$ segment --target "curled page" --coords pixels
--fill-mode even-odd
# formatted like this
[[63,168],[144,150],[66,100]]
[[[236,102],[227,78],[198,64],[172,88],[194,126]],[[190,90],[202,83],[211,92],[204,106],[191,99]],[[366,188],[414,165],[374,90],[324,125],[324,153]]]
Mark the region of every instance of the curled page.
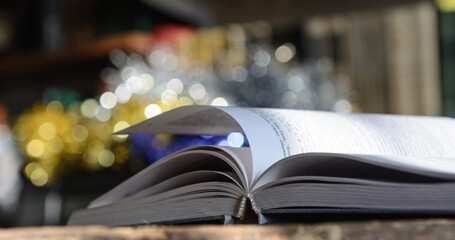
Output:
[[266,169],[279,160],[289,156],[301,153],[317,152],[398,156],[411,156],[431,158],[455,158],[455,120],[444,117],[433,117],[375,114],[354,114],[314,111],[278,109],[196,106],[189,106],[170,111],[131,127],[118,133],[157,133],[161,132],[187,134],[228,134],[237,131],[245,133],[251,148],[253,163],[252,175],[251,179],[255,181]]

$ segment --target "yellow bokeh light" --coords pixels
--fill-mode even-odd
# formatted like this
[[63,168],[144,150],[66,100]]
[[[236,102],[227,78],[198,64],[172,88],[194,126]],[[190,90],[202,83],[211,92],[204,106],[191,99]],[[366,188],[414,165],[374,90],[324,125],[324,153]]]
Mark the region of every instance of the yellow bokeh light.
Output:
[[31,182],[36,186],[40,187],[43,186],[48,183],[49,178],[48,174],[43,168],[39,167],[35,169],[34,169],[31,174],[30,177]]
[[52,123],[46,122],[42,124],[41,124],[38,130],[40,137],[46,140],[50,140],[55,137],[56,133],[56,129],[54,125]]
[[[114,132],[117,132],[122,130],[130,126],[127,122],[123,121],[120,121],[116,123],[114,127]],[[124,140],[129,135],[123,134],[121,135],[115,135],[113,136],[115,140]]]
[[34,157],[37,158],[43,155],[45,151],[45,147],[44,142],[38,139],[34,139],[28,143],[26,151],[27,151],[27,153],[30,157]]
[[72,136],[75,141],[82,142],[86,140],[89,134],[89,133],[86,127],[82,125],[77,125],[73,128],[72,132]]
[[100,166],[98,162],[98,157],[100,153],[105,147],[103,143],[99,140],[91,140],[87,147],[87,148],[83,156],[84,162],[85,165],[90,169],[94,170],[99,168]]
[[58,101],[52,101],[47,105],[46,110],[49,115],[54,117],[58,117],[62,115],[64,111],[64,106]]
[[113,153],[109,150],[105,149],[99,153],[98,158],[98,162],[101,166],[105,167],[109,167],[113,165],[115,161],[115,157]]
[[120,121],[116,123],[114,127],[114,132],[117,132],[122,130],[130,126],[127,122],[123,121]]
[[30,178],[30,177],[32,173],[36,168],[41,167],[39,166],[41,165],[36,162],[31,162],[29,163],[28,163],[24,169],[24,171],[27,177]]
[[184,106],[193,105],[193,100],[191,98],[184,96],[185,97],[180,97],[178,100],[180,106]]

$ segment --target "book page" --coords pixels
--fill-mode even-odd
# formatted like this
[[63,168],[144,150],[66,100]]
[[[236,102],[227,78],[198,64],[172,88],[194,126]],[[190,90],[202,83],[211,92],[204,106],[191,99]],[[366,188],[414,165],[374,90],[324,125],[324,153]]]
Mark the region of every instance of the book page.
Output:
[[274,163],[283,158],[300,153],[317,152],[382,155],[401,156],[414,156],[432,158],[455,158],[455,120],[448,118],[440,117],[406,116],[378,114],[349,114],[328,112],[278,109],[265,109],[229,108],[223,107],[222,110],[227,112],[237,120],[242,127],[249,141],[252,152],[254,163],[253,179],[257,179],[259,175]]
[[283,158],[300,153],[318,152],[399,156],[413,156],[431,158],[455,158],[455,120],[444,117],[434,117],[376,114],[351,114],[316,111],[227,107],[189,106],[166,112],[118,133],[124,134],[133,133],[161,133],[200,134],[228,134],[235,131],[242,132],[246,135],[250,145],[253,163],[242,163],[253,182],[268,168],[273,164]]
[[88,208],[92,208],[99,207],[114,203],[139,192],[173,178],[172,183],[177,185],[181,183],[177,176],[187,173],[200,171],[225,172],[231,172],[237,176],[235,182],[241,184],[242,188],[248,189],[248,182],[245,171],[236,158],[244,155],[248,156],[249,148],[240,148],[232,149],[223,147],[207,146],[195,146],[187,148],[167,156],[156,163],[149,166],[114,188],[91,202]]
[[415,157],[398,156],[376,155],[354,154],[320,153],[305,153],[296,155],[280,160],[262,174],[252,188],[254,191],[272,182],[276,183],[280,179],[298,176],[330,176],[330,178],[340,177],[359,180],[360,179],[387,179],[387,182],[414,182],[416,183],[442,181],[455,181],[455,158],[437,158]]
[[146,120],[123,130],[115,133],[116,134],[152,133],[163,133],[186,134],[194,134],[198,135],[202,134],[211,135],[227,135],[232,132],[242,132],[242,129],[235,119],[225,112],[215,107],[207,106],[187,106],[175,109],[171,111],[165,112],[155,117]]

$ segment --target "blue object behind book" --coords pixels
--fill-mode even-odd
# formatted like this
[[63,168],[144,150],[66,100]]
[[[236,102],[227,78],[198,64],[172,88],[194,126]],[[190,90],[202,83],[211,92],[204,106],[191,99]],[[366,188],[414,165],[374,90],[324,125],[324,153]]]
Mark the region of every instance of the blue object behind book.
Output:
[[226,136],[212,135],[175,135],[161,134],[157,135],[151,134],[135,134],[130,136],[132,154],[145,160],[148,165],[168,155],[177,151],[191,146],[204,145],[231,146],[229,147],[248,147],[249,143],[242,133],[234,132]]

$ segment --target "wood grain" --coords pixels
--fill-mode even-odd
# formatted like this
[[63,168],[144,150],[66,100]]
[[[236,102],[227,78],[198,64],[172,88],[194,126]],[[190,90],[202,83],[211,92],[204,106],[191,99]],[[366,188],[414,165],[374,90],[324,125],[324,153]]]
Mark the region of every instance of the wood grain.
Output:
[[305,224],[277,225],[201,225],[167,226],[156,225],[132,227],[119,227],[111,228],[100,226],[74,227],[40,227],[20,228],[0,229],[0,239],[11,240],[19,239],[36,240],[40,239],[85,240],[104,239],[127,240],[188,239],[266,239],[270,240],[293,239],[376,239],[455,239],[455,220],[439,219],[429,220],[380,221]]

